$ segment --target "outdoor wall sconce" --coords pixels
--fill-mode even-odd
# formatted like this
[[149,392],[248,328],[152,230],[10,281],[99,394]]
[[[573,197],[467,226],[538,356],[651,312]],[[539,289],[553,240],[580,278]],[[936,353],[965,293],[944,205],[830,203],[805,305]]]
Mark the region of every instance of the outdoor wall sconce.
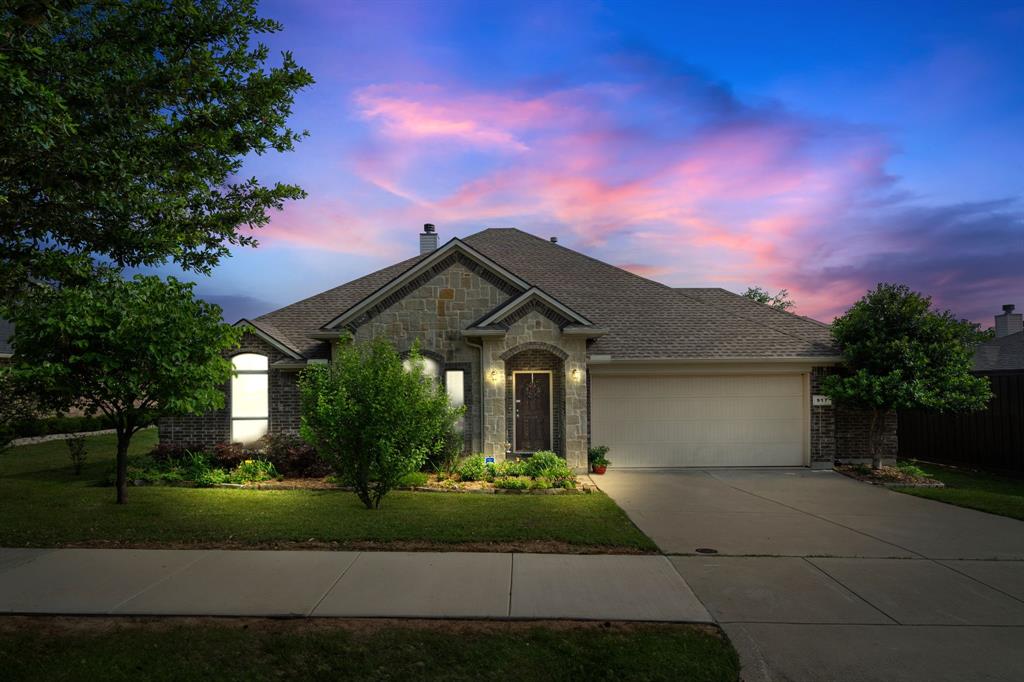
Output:
[[580,376],[580,372],[578,368],[573,368],[571,372],[571,376],[573,381],[578,381]]
[[498,382],[498,373],[497,369],[492,369],[490,372],[490,378],[493,384]]

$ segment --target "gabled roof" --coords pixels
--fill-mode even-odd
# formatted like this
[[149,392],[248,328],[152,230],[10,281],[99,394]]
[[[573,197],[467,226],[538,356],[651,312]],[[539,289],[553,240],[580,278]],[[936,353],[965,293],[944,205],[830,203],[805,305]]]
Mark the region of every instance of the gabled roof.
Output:
[[236,322],[233,326],[247,326],[253,329],[255,334],[268,343],[292,358],[297,359],[302,359],[301,351],[289,342],[284,334],[273,326],[273,325],[265,320],[260,320],[254,321],[243,318]]
[[974,355],[973,370],[980,372],[999,372],[1024,371],[1024,332],[1018,332],[999,338],[990,340],[978,345]]
[[[565,247],[512,228],[490,228],[444,245],[462,244],[461,253],[472,253],[524,282],[521,290],[537,289],[607,333],[588,348],[591,354],[611,355],[614,359],[818,358],[825,362],[838,356],[828,325],[767,307],[721,289],[677,289],[649,280]],[[306,358],[328,358],[329,344],[312,336],[331,323],[342,324],[351,309],[386,298],[379,292],[399,279],[407,281],[406,274],[430,267],[423,261],[434,258],[438,252],[415,257],[252,320],[265,328],[267,324]]]
[[536,287],[531,287],[520,295],[512,298],[486,314],[469,326],[471,327],[487,327],[501,322],[517,311],[533,303],[538,303],[563,317],[568,321],[566,325],[592,326],[591,322],[583,316]]
[[457,254],[476,262],[501,279],[520,290],[528,289],[530,285],[515,274],[475,250],[458,238],[453,238],[442,246],[419,259],[406,270],[346,310],[323,326],[324,330],[334,330],[342,328],[346,323],[358,318],[358,316],[402,289],[406,284],[414,280],[420,275],[427,272],[434,266]]

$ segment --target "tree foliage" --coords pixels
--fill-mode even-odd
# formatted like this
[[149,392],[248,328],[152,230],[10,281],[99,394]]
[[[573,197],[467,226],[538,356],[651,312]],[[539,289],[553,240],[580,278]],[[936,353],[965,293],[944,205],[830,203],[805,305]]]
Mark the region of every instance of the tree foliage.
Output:
[[379,339],[368,344],[340,343],[330,366],[312,366],[303,371],[299,382],[302,406],[301,434],[335,469],[346,485],[351,485],[367,508],[377,508],[386,494],[407,474],[419,470],[430,455],[446,448],[463,409],[451,407],[444,390],[425,375],[415,348],[411,356],[413,368],[406,372],[399,356],[386,341]]
[[910,290],[906,285],[879,284],[832,324],[832,333],[841,350],[844,361],[844,372],[824,378],[822,390],[837,403],[871,411],[873,419],[869,442],[875,467],[880,466],[881,431],[884,427],[884,414],[890,410],[921,409],[948,411],[982,409],[992,396],[988,379],[971,374],[973,352],[977,339],[975,325],[955,318],[949,311],[941,312],[932,308],[931,298]]
[[795,303],[790,297],[787,289],[782,289],[774,295],[759,286],[752,286],[742,293],[743,296],[781,311],[786,311],[795,306]]
[[81,0],[30,0],[0,5],[0,249],[0,284],[8,294],[31,278],[67,282],[90,278],[93,257],[121,266],[153,265],[171,258],[187,270],[208,272],[233,245],[255,245],[251,229],[266,225],[268,210],[305,195],[298,186],[239,177],[246,155],[289,151],[302,135],[287,127],[295,93],[313,81],[286,51],[276,66],[268,65],[269,49],[253,39],[282,29],[279,23],[257,15],[255,0],[133,0],[125,2],[88,2]]
[[126,500],[127,449],[133,434],[162,414],[199,414],[224,406],[223,386],[234,372],[223,352],[237,345],[242,331],[222,323],[220,307],[192,298],[192,283],[139,275],[128,281],[109,271],[88,286],[72,287],[35,286],[23,296],[13,310],[16,327],[13,373],[20,386],[30,386],[46,407],[59,411],[78,406],[90,414],[103,413],[113,421],[118,440],[117,461],[117,495],[119,504]]

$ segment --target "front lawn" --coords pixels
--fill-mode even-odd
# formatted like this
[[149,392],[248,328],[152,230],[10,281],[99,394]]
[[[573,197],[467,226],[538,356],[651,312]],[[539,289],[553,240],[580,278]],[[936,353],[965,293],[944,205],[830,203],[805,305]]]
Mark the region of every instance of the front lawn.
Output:
[[946,488],[897,488],[900,492],[1018,519],[1024,520],[1024,480],[1020,479],[955,469],[923,463],[917,463],[928,475],[944,483]]
[[[127,506],[114,505],[114,488],[98,486],[112,468],[115,441],[112,434],[88,437],[89,456],[81,476],[73,475],[65,443],[58,441],[22,446],[0,454],[0,546],[160,546],[317,547],[400,549],[477,549],[482,550],[655,552],[657,546],[634,526],[624,513],[603,493],[560,496],[511,496],[440,493],[391,492],[378,510],[366,510],[354,494],[335,490],[274,490],[204,489],[169,487],[131,487]],[[140,432],[133,440],[132,454],[141,454],[154,447],[156,430]]]
[[706,626],[561,623],[540,624],[431,621],[184,620],[34,619],[11,617],[0,619],[0,666],[7,680],[180,680],[203,679],[236,680],[324,679],[421,680],[531,679],[560,680],[611,679],[717,681],[736,681],[739,669],[736,653],[720,632]]

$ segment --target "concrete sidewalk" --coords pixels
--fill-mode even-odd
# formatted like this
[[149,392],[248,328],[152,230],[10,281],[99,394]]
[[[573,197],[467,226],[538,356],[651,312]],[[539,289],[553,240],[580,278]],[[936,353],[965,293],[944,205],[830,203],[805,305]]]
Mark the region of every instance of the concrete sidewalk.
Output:
[[710,623],[712,618],[665,556],[394,552],[37,549],[0,549],[0,613],[128,615],[379,617],[620,620]]

